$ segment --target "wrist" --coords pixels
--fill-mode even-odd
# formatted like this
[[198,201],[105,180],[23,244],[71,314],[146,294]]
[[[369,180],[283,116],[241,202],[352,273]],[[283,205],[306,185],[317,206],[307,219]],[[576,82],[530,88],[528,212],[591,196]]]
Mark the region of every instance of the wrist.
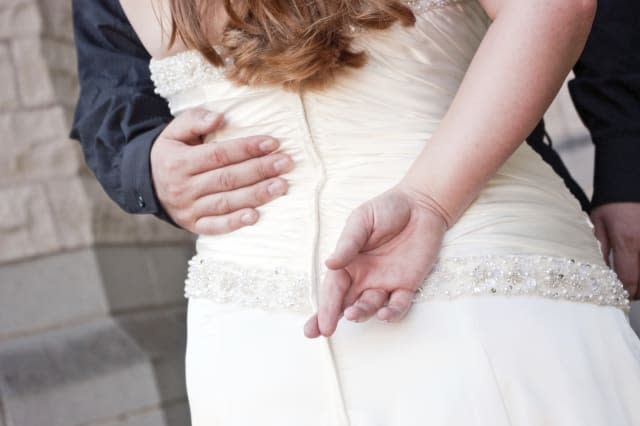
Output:
[[441,203],[437,200],[423,188],[418,187],[407,180],[403,180],[397,185],[397,189],[410,199],[419,207],[429,211],[441,220],[445,229],[446,230],[450,229],[455,222],[454,218]]

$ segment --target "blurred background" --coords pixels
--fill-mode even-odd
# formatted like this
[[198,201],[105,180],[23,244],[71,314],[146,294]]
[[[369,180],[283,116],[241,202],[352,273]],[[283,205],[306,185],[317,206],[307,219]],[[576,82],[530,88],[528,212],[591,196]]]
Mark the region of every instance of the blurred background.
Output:
[[[184,384],[185,310],[183,287],[187,262],[193,251],[192,237],[152,217],[127,215],[109,200],[83,162],[79,144],[67,137],[78,92],[70,0],[0,0],[0,269],[0,426],[188,426],[188,409]],[[565,87],[547,114],[548,128],[554,144],[588,194],[591,190],[593,151],[588,134],[577,117]],[[632,309],[632,321],[640,325],[640,305]]]

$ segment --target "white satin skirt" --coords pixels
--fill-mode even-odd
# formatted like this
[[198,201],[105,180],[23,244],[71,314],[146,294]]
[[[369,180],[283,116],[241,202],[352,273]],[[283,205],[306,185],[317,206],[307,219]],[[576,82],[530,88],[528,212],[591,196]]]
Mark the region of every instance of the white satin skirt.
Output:
[[307,339],[302,332],[306,315],[240,307],[197,298],[189,298],[186,364],[187,388],[193,426],[451,426],[492,425],[629,426],[640,425],[640,343],[620,308],[526,296],[494,296],[466,296],[452,300],[415,303],[401,323],[384,323],[375,318],[359,324],[341,319],[335,334],[329,338]]

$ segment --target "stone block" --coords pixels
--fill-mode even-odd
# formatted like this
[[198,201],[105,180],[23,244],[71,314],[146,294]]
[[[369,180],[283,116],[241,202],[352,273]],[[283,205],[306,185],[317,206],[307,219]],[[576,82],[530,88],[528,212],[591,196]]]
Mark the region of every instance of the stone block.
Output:
[[90,247],[94,242],[92,223],[92,211],[93,207],[84,189],[81,177],[74,177],[62,178],[50,181],[45,184],[46,192],[49,203],[58,231],[60,245],[67,250]]
[[72,20],[71,1],[62,1],[38,0],[38,1],[43,19],[43,33],[47,36],[62,40],[69,42],[73,42],[73,31]]
[[19,100],[16,87],[17,83],[13,67],[12,58],[8,47],[4,44],[0,44],[0,110],[8,110],[17,108],[19,104]]
[[186,347],[186,302],[175,308],[168,308],[160,310],[137,311],[116,316],[116,320],[120,326],[136,343],[152,361],[161,401],[167,402],[186,399],[185,370],[184,360]]
[[0,265],[0,325],[0,342],[14,336],[23,335],[105,315],[108,311],[108,305],[103,290],[103,283],[99,268],[92,250],[82,250],[43,257],[24,260],[20,262]]
[[27,0],[3,0],[0,4],[0,40],[28,36],[38,36],[42,30],[42,19],[37,5],[35,1]]
[[56,226],[52,212],[48,204],[43,185],[33,184],[0,189],[0,236],[0,264],[33,256],[43,253],[50,253],[60,251],[61,245],[56,230]]
[[[76,51],[72,41],[66,41],[55,38],[45,37],[41,41],[41,51],[50,71],[55,71],[73,75],[77,75],[76,62]],[[72,28],[69,28],[69,33],[73,32]],[[52,4],[56,4],[55,2],[51,2]],[[64,2],[70,4],[70,2]]]
[[187,262],[193,253],[193,246],[185,244],[168,245],[143,247],[135,246],[124,247],[102,246],[96,249],[96,256],[104,283],[105,293],[112,310],[116,312],[142,308],[157,307],[184,303],[184,281],[186,277]]
[[166,421],[168,426],[187,426],[191,425],[190,418],[190,412],[187,399],[183,400],[165,407],[165,415]]
[[58,139],[26,146],[22,145],[12,147],[6,150],[4,156],[0,158],[0,184],[8,185],[23,184],[27,182],[34,182],[72,177],[78,174],[83,166],[82,156],[78,144],[66,139]]
[[[155,408],[148,408],[143,410],[120,414],[116,418],[104,420],[94,423],[83,425],[81,426],[166,426],[174,426],[174,424],[167,422],[162,408],[159,407]],[[176,423],[175,426],[187,426],[189,423],[184,422],[182,423]]]
[[50,78],[57,97],[58,102],[70,108],[74,109],[79,93],[79,86],[77,78],[76,57],[76,53],[75,48],[72,42],[62,41],[58,39],[52,39],[46,38],[42,40],[42,49],[45,60],[48,65]]
[[95,178],[91,177],[83,180],[87,194],[91,200],[93,220],[92,224],[95,242],[111,244],[117,244],[135,242],[148,243],[146,242],[161,243],[187,242],[193,241],[194,237],[186,231],[178,229],[151,215],[134,215],[128,214],[119,208],[106,194]]
[[160,405],[152,368],[147,357],[127,335],[110,319],[100,319],[42,335],[37,335],[4,343],[0,350],[0,395],[8,424],[30,426],[65,426],[101,423],[103,419],[112,419],[126,413],[141,412]]
[[0,114],[0,133],[2,136],[0,143],[4,152],[8,151],[24,149],[29,149],[34,145],[38,143],[49,143],[54,140],[67,139],[68,127],[66,121],[66,116],[64,108],[59,106],[54,106],[27,111],[23,111]]
[[[0,188],[0,233],[4,235],[0,242],[0,264],[20,259],[26,257],[92,246],[96,244],[167,243],[192,243],[189,234],[171,226],[150,215],[130,215],[120,210],[115,203],[107,197],[93,178],[80,176],[60,177],[51,176],[46,183]],[[66,165],[67,171],[70,175],[77,165],[72,162],[73,156],[69,155],[65,160],[72,163]],[[16,166],[12,166],[14,171],[20,169]]]
[[80,90],[76,74],[70,74],[58,71],[52,71],[50,75],[51,80],[59,103],[71,109],[75,109],[76,103],[79,96]]
[[14,39],[11,43],[12,54],[17,75],[18,85],[22,105],[29,107],[45,106],[53,104],[56,100],[56,96],[49,73],[48,65],[42,55],[41,44],[40,40],[36,38],[28,38],[24,39]]

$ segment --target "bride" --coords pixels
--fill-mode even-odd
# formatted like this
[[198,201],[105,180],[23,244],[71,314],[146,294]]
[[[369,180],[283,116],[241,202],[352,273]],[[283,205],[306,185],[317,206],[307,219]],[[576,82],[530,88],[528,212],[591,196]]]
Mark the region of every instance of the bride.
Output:
[[258,134],[273,135],[293,161],[287,194],[258,209],[258,222],[228,234],[198,237],[185,288],[188,305],[186,378],[193,425],[415,426],[419,425],[640,425],[640,343],[627,322],[629,303],[622,285],[603,261],[589,221],[560,179],[523,141],[545,111],[583,48],[595,9],[594,0],[261,0],[172,0],[144,2],[120,0],[129,19],[153,58],[149,64],[157,92],[167,99],[174,115],[196,106],[226,117],[225,128],[208,137],[207,142]]

